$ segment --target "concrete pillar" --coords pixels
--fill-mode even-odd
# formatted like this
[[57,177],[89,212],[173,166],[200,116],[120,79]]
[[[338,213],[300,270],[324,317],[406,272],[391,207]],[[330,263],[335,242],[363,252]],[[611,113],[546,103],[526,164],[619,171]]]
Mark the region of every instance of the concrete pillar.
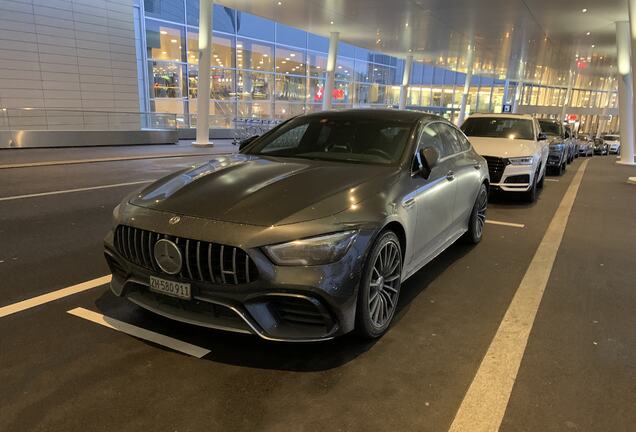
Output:
[[406,103],[408,94],[408,90],[410,81],[411,72],[413,61],[413,55],[408,55],[405,62],[403,76],[402,80],[402,84],[400,88],[399,109],[402,110],[406,108]]
[[[634,158],[634,101],[632,65],[630,55],[633,43],[630,30],[630,26],[628,22],[616,22],[617,55],[618,71],[617,79],[618,83],[621,147],[621,155],[619,163],[627,165],[635,165]],[[630,17],[634,11],[632,4],[632,0],[630,0]]]
[[607,98],[607,102],[604,107],[598,123],[597,133],[596,134],[596,138],[600,138],[603,134],[608,123],[608,118],[609,108],[611,108],[611,104],[613,89],[613,79],[611,76],[607,78],[606,84]]
[[213,0],[199,0],[199,34],[198,38],[199,60],[198,93],[197,91],[197,121],[196,140],[193,145],[202,146],[211,146],[212,144],[209,138],[209,120],[211,84],[210,79],[210,72],[212,49],[212,26]]
[[572,89],[574,82],[575,73],[571,69],[569,72],[569,78],[564,103],[561,112],[560,121],[564,123],[566,117],[572,95]]
[[467,62],[467,68],[465,84],[461,98],[459,114],[456,125],[461,126],[466,118],[467,100],[468,98],[474,70],[474,48],[471,43],[468,47],[466,64]]
[[332,105],[333,92],[334,88],[335,73],[339,36],[339,32],[330,32],[329,49],[327,60],[326,80],[325,82],[323,98],[323,110],[327,110],[331,109]]

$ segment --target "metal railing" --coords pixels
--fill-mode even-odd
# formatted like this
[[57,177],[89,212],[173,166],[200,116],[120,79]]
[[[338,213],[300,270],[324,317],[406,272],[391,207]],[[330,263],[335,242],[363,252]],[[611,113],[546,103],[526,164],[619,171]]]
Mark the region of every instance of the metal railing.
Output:
[[99,111],[32,108],[0,108],[0,130],[29,130],[33,131],[40,130],[75,131],[106,130],[111,131],[124,130],[174,130],[178,128],[177,115],[168,113],[132,112]]

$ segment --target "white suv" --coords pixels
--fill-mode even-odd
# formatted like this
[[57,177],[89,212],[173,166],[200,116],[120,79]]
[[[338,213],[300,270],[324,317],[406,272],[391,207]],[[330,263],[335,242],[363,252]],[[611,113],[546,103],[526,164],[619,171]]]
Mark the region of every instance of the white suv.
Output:
[[608,145],[608,150],[609,154],[620,154],[620,137],[617,135],[605,135],[603,138],[604,142]]
[[543,186],[549,151],[549,144],[536,119],[529,115],[505,114],[476,114],[469,117],[464,123],[461,128],[468,137],[476,151],[486,159],[488,163],[492,189],[508,192],[523,192],[528,202],[534,202],[537,194],[537,189]]

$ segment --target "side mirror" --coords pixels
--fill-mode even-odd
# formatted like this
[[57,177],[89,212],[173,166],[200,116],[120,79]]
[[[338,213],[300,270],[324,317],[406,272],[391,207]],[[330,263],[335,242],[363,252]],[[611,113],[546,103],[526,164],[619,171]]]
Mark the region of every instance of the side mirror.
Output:
[[239,142],[239,151],[243,149],[248,145],[254,141],[254,140],[260,136],[257,135],[255,136],[253,136]]
[[546,133],[544,132],[539,132],[538,136],[538,140],[540,141],[544,141],[548,138]]
[[427,147],[425,148],[421,148],[418,155],[421,166],[419,172],[419,174],[426,179],[428,179],[431,173],[433,168],[436,166],[439,159],[439,154],[437,150],[433,147]]

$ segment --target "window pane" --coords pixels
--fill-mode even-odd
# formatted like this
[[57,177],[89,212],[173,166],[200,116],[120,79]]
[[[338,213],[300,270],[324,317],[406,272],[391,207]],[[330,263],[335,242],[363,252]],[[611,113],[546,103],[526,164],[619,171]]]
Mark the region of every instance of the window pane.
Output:
[[227,100],[235,98],[235,91],[234,80],[235,72],[231,70],[217,68],[213,68],[211,75],[211,99],[220,100]]
[[280,23],[276,23],[276,43],[280,43],[282,44],[289,45],[305,49],[307,45],[307,32]]
[[356,59],[354,69],[354,80],[358,82],[369,82],[370,74],[370,63]]
[[[235,33],[235,24],[234,26],[236,12],[230,8],[215,4],[213,7],[213,29],[216,31],[221,31],[231,33]],[[199,0],[187,0],[187,7],[186,14],[187,24],[193,26],[199,26]]]
[[335,80],[350,81],[352,80],[354,65],[354,60],[340,57],[337,57],[335,73]]
[[146,20],[146,37],[147,53],[148,59],[179,61],[183,59],[185,54],[184,31],[183,27],[166,24],[151,20]]
[[350,96],[352,91],[352,84],[347,82],[338,82],[338,81],[334,83],[334,87],[332,103],[337,104],[350,104],[351,102]]
[[272,89],[274,80],[273,75],[264,73],[256,72],[239,71],[238,74],[237,93],[237,97],[242,100],[273,100],[273,93]]
[[241,118],[249,117],[250,118],[262,118],[269,119],[274,118],[274,114],[273,105],[271,102],[263,101],[255,102],[240,102],[238,105],[238,117]]
[[276,75],[276,100],[284,100],[305,101],[305,88],[306,78],[282,75]]
[[183,93],[182,90],[184,85],[183,78],[184,74],[183,65],[175,62],[158,62],[154,61],[149,63],[149,71],[150,77],[149,81],[153,83],[150,93],[150,98],[181,98]]
[[283,74],[305,75],[305,52],[303,51],[290,48],[276,47],[276,72]]
[[325,73],[327,60],[327,56],[325,54],[313,52],[309,52],[307,64],[309,68],[309,76],[314,77],[325,78]]
[[317,79],[313,78],[309,80],[309,84],[308,95],[310,103],[322,103],[324,96],[324,79]]
[[308,47],[309,49],[325,53],[329,52],[328,51],[329,43],[329,39],[325,37],[319,36],[308,32]]
[[237,14],[237,26],[238,34],[249,37],[270,41],[274,42],[275,29],[275,25],[273,21],[244,12],[238,11]]
[[249,69],[264,71],[273,71],[273,44],[269,44],[264,42],[254,41],[249,39],[237,38],[237,48],[238,68]]
[[144,7],[145,15],[149,17],[159,18],[164,20],[185,23],[184,10],[184,4],[183,0],[144,0]]
[[[226,67],[230,68],[235,67],[235,56],[234,37],[225,35],[218,33],[213,33],[213,40],[211,66],[214,67]],[[198,32],[188,30],[188,63],[198,64]]]

